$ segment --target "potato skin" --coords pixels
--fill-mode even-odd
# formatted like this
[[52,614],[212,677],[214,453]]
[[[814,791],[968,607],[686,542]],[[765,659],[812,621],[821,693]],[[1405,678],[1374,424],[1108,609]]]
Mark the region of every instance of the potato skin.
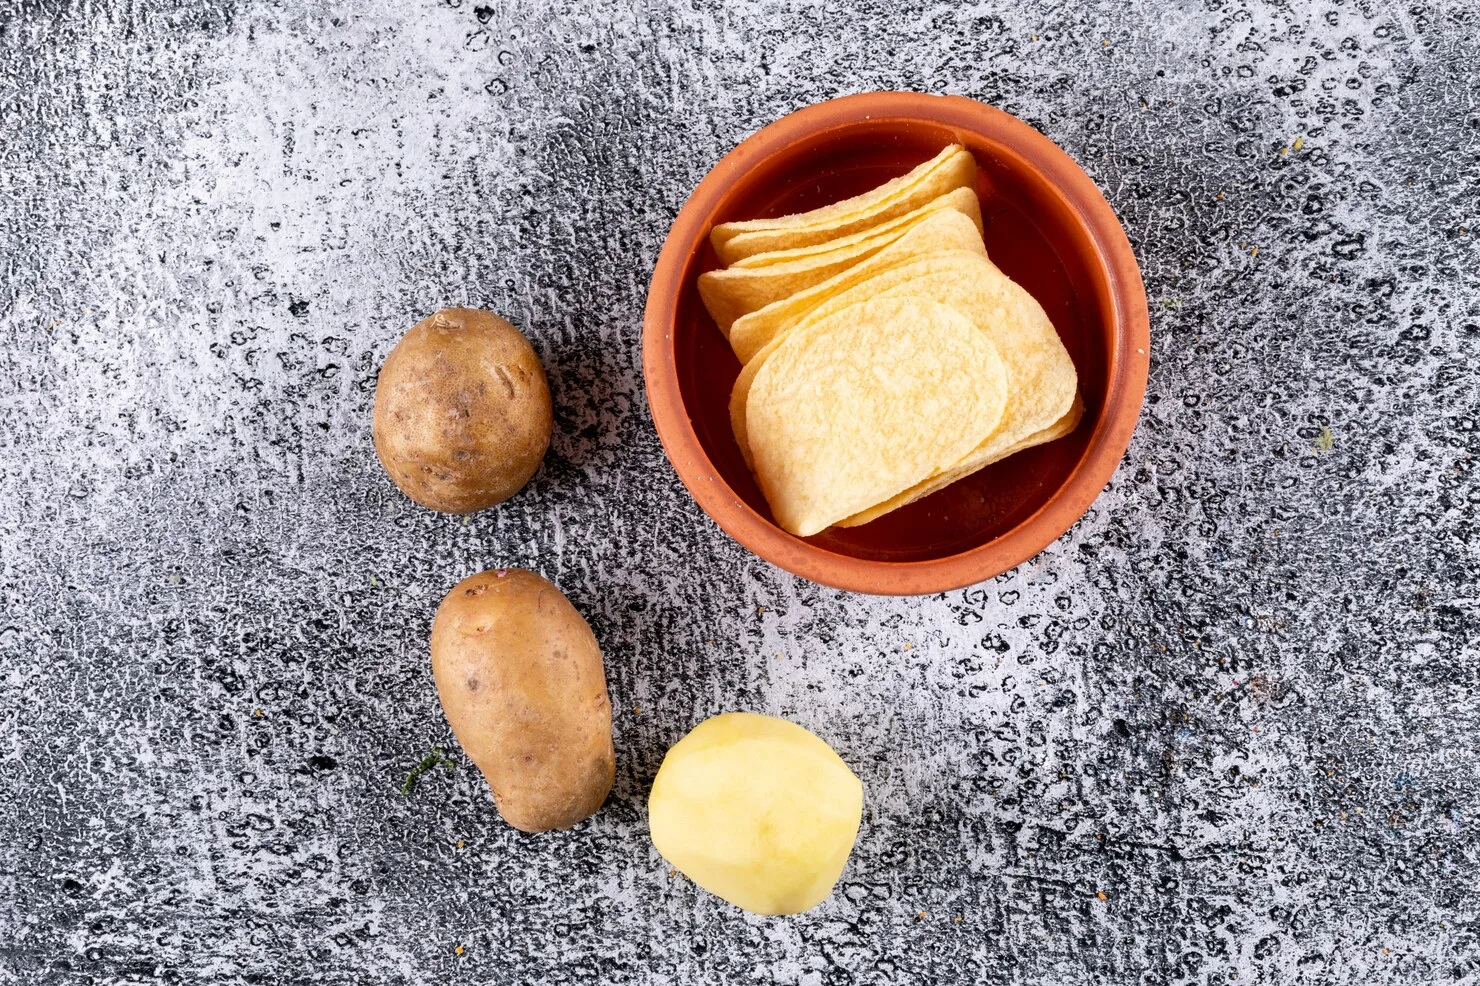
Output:
[[525,337],[515,327],[492,312],[463,308],[441,310],[413,327],[389,353],[379,373],[374,404],[372,435],[378,458],[395,484],[414,501],[431,509],[454,514],[471,513],[499,503],[517,493],[536,472],[549,445],[552,429],[551,400],[542,364]]
[[528,833],[568,828],[597,811],[613,785],[615,764],[610,705],[599,646],[587,623],[556,586],[535,573],[516,568],[482,572],[460,582],[443,600],[434,619],[431,642],[433,672],[444,711],[461,746],[486,777],[501,816],[511,825]]

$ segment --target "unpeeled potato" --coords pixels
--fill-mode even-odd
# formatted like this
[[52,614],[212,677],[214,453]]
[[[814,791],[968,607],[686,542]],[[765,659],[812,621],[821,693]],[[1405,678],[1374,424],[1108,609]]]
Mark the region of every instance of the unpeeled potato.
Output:
[[409,330],[387,357],[378,375],[371,432],[377,455],[394,484],[417,503],[438,511],[461,514],[474,512],[504,501],[519,491],[537,471],[550,443],[553,419],[551,399],[541,361],[526,338],[511,324],[489,311],[452,307],[432,315]]
[[433,671],[444,712],[462,748],[485,775],[501,816],[513,827],[530,832],[569,828],[596,811],[612,788],[615,767],[610,705],[599,646],[587,623],[556,586],[535,573],[517,568],[483,572],[463,580],[445,597],[434,619],[431,641]]

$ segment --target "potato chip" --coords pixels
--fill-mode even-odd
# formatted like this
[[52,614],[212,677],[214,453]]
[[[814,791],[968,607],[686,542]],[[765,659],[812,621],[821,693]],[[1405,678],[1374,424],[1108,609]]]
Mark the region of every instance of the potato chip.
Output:
[[974,188],[962,187],[941,195],[910,212],[875,226],[841,237],[804,247],[770,251],[753,255],[735,262],[729,269],[747,269],[794,261],[830,251],[877,235],[895,231],[903,232],[933,211],[949,208],[967,215],[981,232],[982,224],[979,200]]
[[808,247],[755,255],[727,269],[707,272],[698,277],[698,289],[702,300],[721,331],[728,337],[731,325],[737,319],[821,282],[872,256],[901,237],[928,216],[943,209],[954,209],[973,221],[980,236],[981,220],[978,200],[973,189],[963,188],[934,199],[922,207],[879,226],[845,237]]
[[[1051,427],[1066,415],[1077,393],[1077,376],[1074,365],[1042,307],[1025,290],[1005,276],[989,261],[968,251],[927,256],[880,273],[826,299],[793,323],[778,339],[865,301],[895,297],[921,296],[947,305],[967,316],[993,343],[1008,372],[1009,397],[997,432],[958,465],[964,476],[994,461],[1024,440]],[[731,394],[730,415],[742,453],[748,457],[745,407],[750,386],[759,370],[745,365]],[[751,362],[763,361],[767,352],[763,350]]]
[[995,462],[1027,449],[1068,435],[1078,427],[1084,412],[1082,397],[1076,394],[1068,411],[1052,425],[1023,439],[1011,446],[991,454],[985,459],[967,456],[968,465],[959,465],[943,474],[928,480],[876,506],[838,522],[837,526],[844,527],[860,526],[908,504],[932,494]]
[[957,310],[921,297],[901,296],[864,302],[787,335],[756,374],[746,402],[747,429],[758,481],[780,526],[801,537],[814,534],[949,470],[997,429],[1007,398],[1008,376],[992,342]]
[[727,266],[754,254],[804,247],[857,232],[910,212],[950,190],[974,185],[976,173],[975,159],[959,145],[950,145],[933,158],[904,175],[863,194],[815,210],[772,219],[726,223],[712,228],[711,242],[722,263]]
[[923,296],[954,308],[968,316],[992,340],[1008,369],[1011,393],[1001,428],[990,446],[972,454],[984,459],[1057,422],[1068,410],[1078,388],[1075,367],[1045,311],[1031,295],[987,259],[957,256],[909,266],[894,269],[827,300],[798,321],[796,328],[866,299],[900,296]]
[[813,286],[735,320],[730,327],[729,340],[741,362],[747,362],[778,332],[829,298],[874,276],[929,253],[953,250],[966,250],[985,258],[986,253],[980,232],[970,218],[954,210],[943,210],[930,213],[896,240],[872,256]]
[[[920,499],[1008,455],[1071,433],[1084,415],[1074,365],[1041,305],[988,260],[981,238],[980,207],[973,192],[975,160],[959,149],[949,148],[910,174],[863,195],[809,213],[715,228],[711,241],[730,269],[701,276],[700,293],[744,365],[730,397],[730,416],[738,444],[783,528],[805,536],[831,525],[857,526]],[[962,325],[973,331],[982,355],[968,355]],[[968,407],[969,422],[955,419],[941,407]],[[959,445],[961,434],[976,429],[980,439],[968,448]]]
[[[747,435],[745,404],[750,387],[765,361],[779,346],[786,334],[803,323],[810,324],[823,317],[868,300],[872,295],[862,287],[877,280],[891,284],[904,284],[935,269],[939,264],[954,258],[958,260],[981,260],[981,253],[968,250],[956,250],[917,256],[888,271],[858,285],[859,290],[850,289],[813,308],[800,319],[786,325],[765,346],[743,365],[732,390],[729,407],[732,429],[747,465],[754,467]],[[840,306],[833,302],[844,294],[848,295],[847,303]]]

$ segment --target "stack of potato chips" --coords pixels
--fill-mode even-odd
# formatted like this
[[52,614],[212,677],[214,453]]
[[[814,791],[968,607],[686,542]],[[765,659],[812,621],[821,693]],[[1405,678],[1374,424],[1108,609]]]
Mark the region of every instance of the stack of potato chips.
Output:
[[698,287],[704,303],[743,364],[729,404],[737,441],[782,528],[803,537],[833,526],[857,526],[921,498],[1017,451],[1061,437],[1076,427],[1083,412],[1074,365],[1042,307],[988,259],[982,239],[973,157],[955,144],[909,173],[864,194],[809,212],[775,219],[728,223],[713,228],[710,239],[725,268],[700,275]]

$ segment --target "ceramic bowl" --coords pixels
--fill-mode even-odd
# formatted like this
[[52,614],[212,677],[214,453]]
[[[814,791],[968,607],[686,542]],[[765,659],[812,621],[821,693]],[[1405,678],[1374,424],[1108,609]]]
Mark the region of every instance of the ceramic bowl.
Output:
[[[653,421],[673,468],[697,502],[729,535],[760,557],[798,576],[841,589],[882,594],[920,594],[944,591],[992,578],[1034,556],[1070,528],[1104,488],[1128,445],[1143,402],[1150,346],[1147,306],[1134,253],[1112,209],[1089,177],[1062,150],[1027,124],[995,108],[961,97],[885,92],[851,96],[808,107],[763,128],[726,155],[699,184],[674,221],[651,279],[643,330],[644,374]],[[800,539],[779,528],[741,455],[728,419],[728,399],[741,366],[698,297],[697,275],[720,266],[707,237],[718,222],[798,213],[859,193],[912,169],[952,142],[964,145],[976,158],[987,251],[998,267],[1032,293],[1047,311],[1076,366],[1087,414],[1073,434],[1009,457],[920,501],[857,528],[835,528]]]

